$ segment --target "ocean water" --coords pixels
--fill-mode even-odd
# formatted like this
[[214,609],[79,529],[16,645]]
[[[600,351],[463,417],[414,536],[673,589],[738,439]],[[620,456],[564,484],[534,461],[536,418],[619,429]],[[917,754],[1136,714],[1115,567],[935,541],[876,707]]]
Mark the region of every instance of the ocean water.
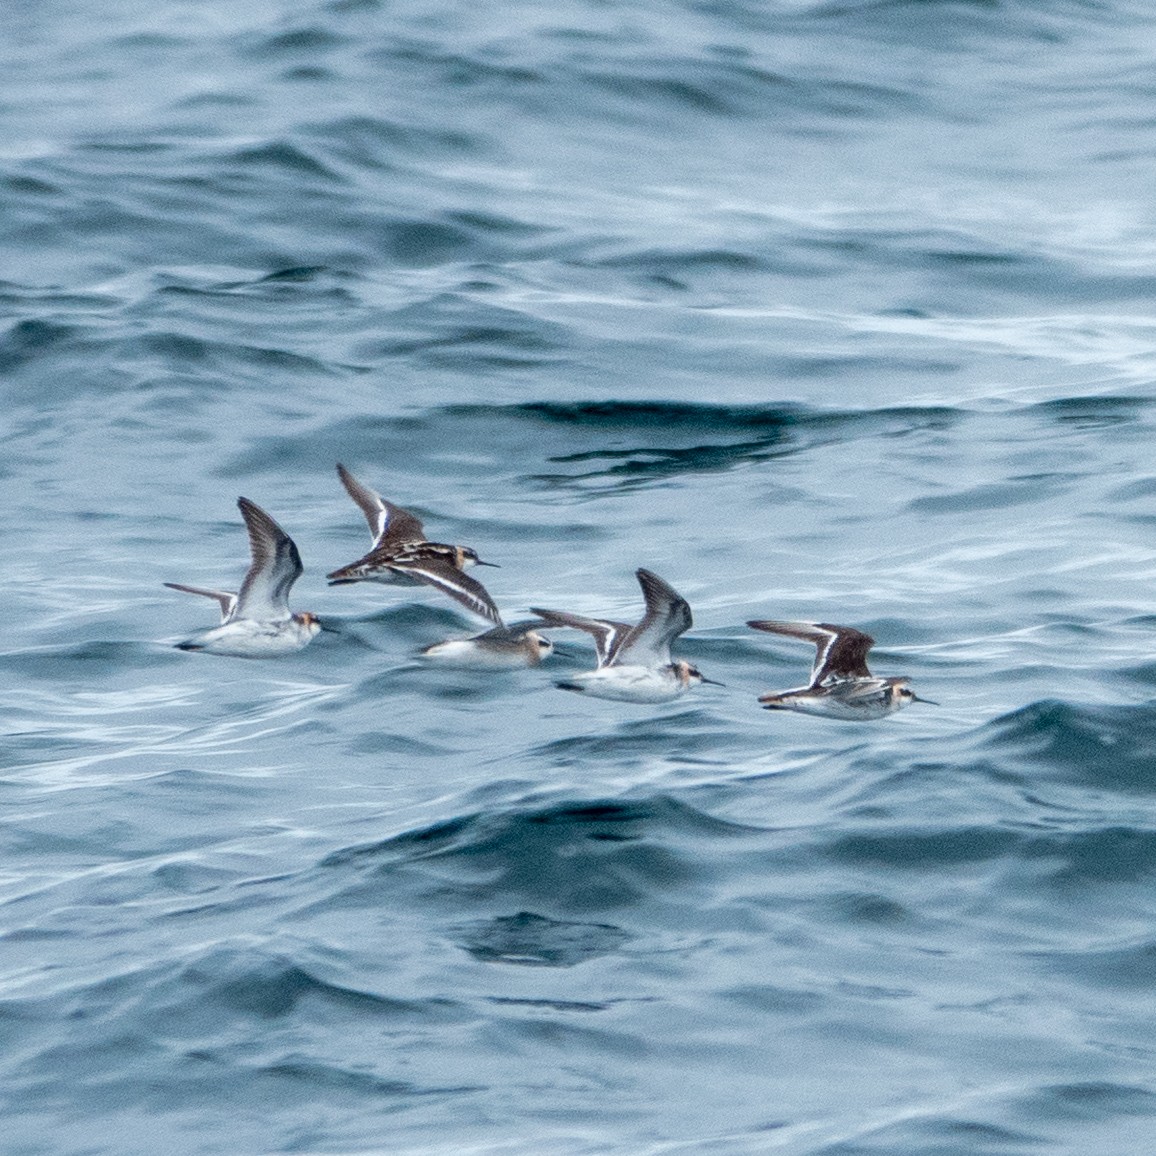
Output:
[[[0,770],[0,1150],[3,1154],[780,1153],[786,1156],[1134,1156],[1156,1146],[1156,214],[1152,191],[1156,13],[1131,0],[655,0],[469,5],[446,0],[52,0],[9,4],[0,45],[0,251],[5,719]],[[653,568],[689,598],[696,624],[676,649],[719,683],[657,708],[585,699],[552,685],[593,662],[583,637],[540,669],[490,676],[423,668],[419,647],[482,627],[434,591],[325,585],[325,572],[365,552],[366,526],[334,475],[335,461],[424,518],[434,540],[468,543],[501,568],[477,572],[511,620],[537,605],[636,619],[638,566]],[[297,540],[307,568],[291,599],[331,629],[295,656],[262,663],[179,652],[171,643],[213,622],[213,605],[163,589],[165,580],[235,588],[248,562],[238,494],[265,506]],[[760,711],[756,696],[805,681],[811,650],[745,628],[752,616],[847,622],[879,639],[871,663],[938,702],[862,725]]]

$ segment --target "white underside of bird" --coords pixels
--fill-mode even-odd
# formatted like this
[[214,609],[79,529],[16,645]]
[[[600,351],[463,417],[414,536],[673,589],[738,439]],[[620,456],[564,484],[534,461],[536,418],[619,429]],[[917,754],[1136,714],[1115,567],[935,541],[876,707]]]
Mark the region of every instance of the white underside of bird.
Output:
[[464,669],[497,671],[536,666],[553,652],[553,643],[535,631],[503,626],[469,638],[446,640],[424,648],[419,654],[422,659],[445,666]]
[[265,621],[250,619],[239,619],[202,632],[178,644],[179,649],[236,657],[256,658],[279,657],[299,650],[308,644],[321,629],[315,619],[305,622],[292,618],[276,621]]
[[693,680],[681,678],[671,667],[657,668],[633,665],[614,665],[575,675],[557,683],[560,688],[604,699],[646,704],[668,702],[680,696],[690,689]]
[[895,693],[894,680],[878,678],[841,680],[822,687],[809,687],[763,696],[760,700],[767,710],[783,709],[824,717],[853,721],[873,720],[897,712],[904,704],[904,699]]

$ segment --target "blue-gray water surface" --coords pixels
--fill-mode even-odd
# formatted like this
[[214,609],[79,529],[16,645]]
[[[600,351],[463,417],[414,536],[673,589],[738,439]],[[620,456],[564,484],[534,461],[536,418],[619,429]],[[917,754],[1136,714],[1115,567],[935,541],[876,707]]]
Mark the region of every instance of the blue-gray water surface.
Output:
[[[7,1156],[313,1153],[781,1153],[787,1156],[1133,1156],[1156,1147],[1156,391],[1155,12],[1133,0],[660,0],[469,4],[446,0],[51,0],[10,4],[0,45],[0,248],[5,723],[0,781],[0,1150]],[[589,638],[557,635],[564,652],[539,669],[488,675],[423,667],[418,649],[483,626],[434,590],[325,585],[324,574],[366,551],[366,524],[333,473],[337,461],[424,520],[432,539],[470,544],[501,568],[478,571],[510,620],[542,605],[633,620],[642,612],[635,568],[649,566],[688,597],[696,624],[675,649],[715,681],[664,707],[584,699],[553,684],[593,664]],[[307,567],[291,598],[330,629],[297,655],[262,662],[184,653],[172,644],[213,621],[213,604],[164,589],[166,580],[235,589],[249,558],[237,495],[259,502],[295,537]],[[806,681],[809,647],[747,629],[756,616],[848,623],[875,635],[874,670],[910,676],[927,703],[864,725],[761,711],[756,696]]]

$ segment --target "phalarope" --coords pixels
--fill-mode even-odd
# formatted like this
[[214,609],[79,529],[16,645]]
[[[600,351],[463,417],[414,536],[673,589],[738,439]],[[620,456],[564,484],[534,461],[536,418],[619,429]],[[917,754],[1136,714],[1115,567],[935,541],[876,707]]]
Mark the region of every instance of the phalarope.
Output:
[[872,676],[865,659],[875,640],[871,636],[852,628],[822,623],[752,620],[747,623],[751,628],[815,643],[817,650],[810,683],[805,687],[760,696],[759,700],[767,710],[789,710],[847,720],[873,720],[895,712],[911,702],[935,703],[918,697],[909,687],[907,678]]
[[241,657],[274,657],[302,649],[322,629],[317,616],[307,612],[291,613],[288,607],[289,592],[303,570],[299,552],[294,542],[266,512],[242,496],[237,502],[248,530],[252,561],[238,594],[173,583],[164,583],[170,588],[215,599],[221,606],[222,621],[219,626],[202,632],[176,645],[181,649]]
[[536,666],[553,652],[553,643],[537,631],[543,625],[539,620],[496,627],[484,633],[465,639],[451,639],[428,646],[420,652],[421,657],[451,666],[485,670],[508,669],[525,666]]
[[475,565],[495,566],[481,560],[472,548],[426,541],[421,521],[414,514],[395,505],[361,483],[342,465],[338,463],[337,471],[346,490],[365,515],[374,539],[373,547],[365,556],[328,574],[330,586],[367,581],[393,585],[431,585],[444,592],[475,613],[498,626],[502,625],[501,616],[491,596],[479,582],[463,573],[467,567]]
[[601,698],[642,703],[659,703],[675,698],[699,683],[712,683],[693,666],[684,660],[671,661],[670,644],[693,625],[689,604],[667,583],[649,570],[639,569],[636,574],[644,595],[647,613],[636,626],[615,621],[588,618],[571,613],[531,607],[546,626],[575,628],[594,635],[598,663],[597,668],[557,683],[558,687]]

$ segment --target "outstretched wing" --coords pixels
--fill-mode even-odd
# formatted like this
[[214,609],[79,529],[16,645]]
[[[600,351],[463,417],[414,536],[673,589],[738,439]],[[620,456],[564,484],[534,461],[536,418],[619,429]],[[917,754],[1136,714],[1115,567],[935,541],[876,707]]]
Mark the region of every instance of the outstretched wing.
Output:
[[540,629],[543,625],[542,621],[532,620],[525,620],[513,624],[497,626],[475,637],[479,639],[488,639],[495,642],[518,643],[525,639],[526,635]]
[[448,562],[437,558],[429,558],[390,567],[435,587],[447,594],[475,613],[499,626],[503,625],[500,613],[492,598],[481,584]]
[[338,463],[336,468],[341,481],[350,496],[363,512],[373,534],[375,548],[385,543],[395,544],[424,540],[424,531],[422,523],[415,515],[385,500],[381,496],[358,481],[342,464]]
[[304,569],[295,543],[266,512],[243,496],[237,502],[249,532],[252,563],[246,575],[231,614],[232,619],[242,618],[263,621],[273,621],[289,618],[288,597],[291,588]]
[[640,569],[635,572],[642,589],[647,611],[641,622],[630,631],[611,660],[615,665],[634,664],[652,667],[666,666],[671,662],[670,647],[673,641],[693,625],[690,606],[669,584],[649,570]]
[[226,621],[232,613],[237,601],[237,595],[233,593],[189,586],[182,584],[165,582],[164,585],[169,588],[183,592],[213,598],[220,604],[222,622]]
[[625,638],[629,635],[633,628],[628,624],[607,620],[597,620],[571,613],[540,608],[530,607],[531,611],[543,621],[537,625],[557,627],[567,627],[583,631],[592,635],[595,643],[598,668],[610,665],[613,661]]
[[871,636],[852,628],[822,623],[788,622],[772,620],[752,620],[747,625],[755,629],[808,641],[816,644],[817,652],[812,672],[810,687],[816,687],[831,681],[872,677],[865,658],[875,642]]

